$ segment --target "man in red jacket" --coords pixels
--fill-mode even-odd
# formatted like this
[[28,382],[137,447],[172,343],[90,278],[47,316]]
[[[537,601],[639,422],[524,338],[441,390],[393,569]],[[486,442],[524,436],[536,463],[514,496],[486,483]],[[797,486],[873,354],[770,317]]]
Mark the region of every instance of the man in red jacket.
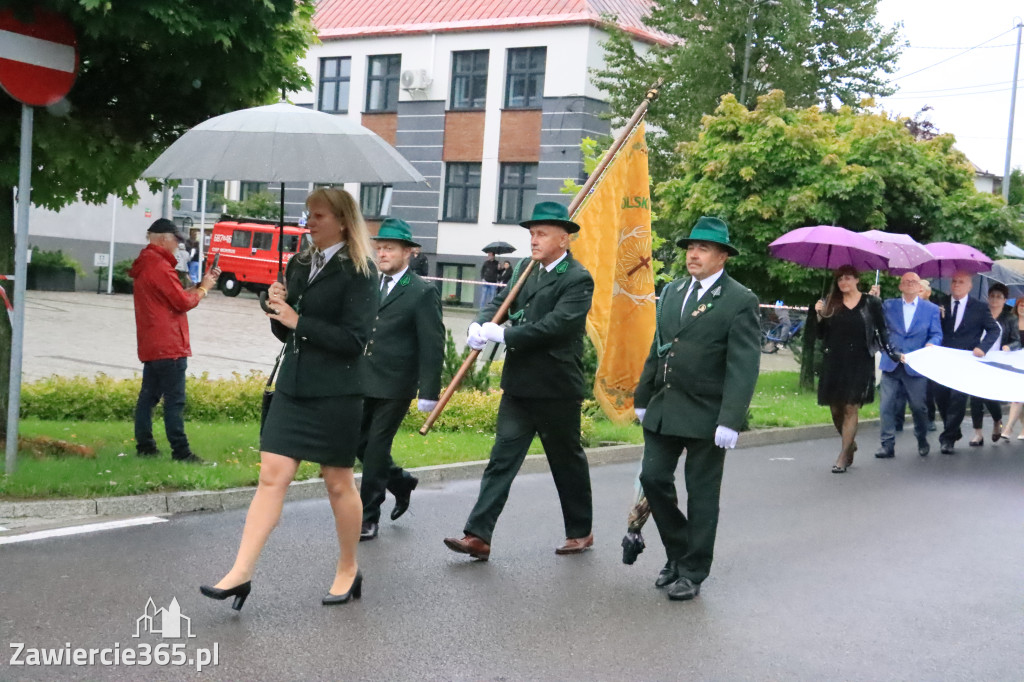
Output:
[[184,428],[185,380],[187,357],[191,355],[187,314],[215,285],[220,272],[219,268],[210,269],[197,287],[183,289],[175,270],[177,245],[183,238],[172,221],[162,218],[155,221],[147,231],[149,245],[142,250],[129,272],[134,281],[134,300],[139,360],[143,363],[142,384],[135,412],[135,434],[137,454],[141,456],[154,456],[159,454],[152,432],[152,410],[162,397],[164,401],[164,425],[174,460],[191,463],[202,463],[202,459],[191,452]]

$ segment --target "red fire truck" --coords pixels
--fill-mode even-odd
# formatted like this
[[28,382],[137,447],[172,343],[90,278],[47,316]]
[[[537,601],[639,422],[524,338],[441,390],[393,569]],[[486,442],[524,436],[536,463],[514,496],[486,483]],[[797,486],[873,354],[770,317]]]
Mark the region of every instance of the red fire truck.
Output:
[[[276,222],[271,221],[224,216],[213,226],[206,262],[206,269],[211,268],[215,257],[220,254],[219,266],[222,272],[218,284],[224,295],[234,297],[244,288],[254,292],[264,291],[276,280],[278,272],[278,244],[280,229]],[[309,242],[309,230],[300,226],[285,224],[284,229],[284,248],[283,259],[284,265]]]

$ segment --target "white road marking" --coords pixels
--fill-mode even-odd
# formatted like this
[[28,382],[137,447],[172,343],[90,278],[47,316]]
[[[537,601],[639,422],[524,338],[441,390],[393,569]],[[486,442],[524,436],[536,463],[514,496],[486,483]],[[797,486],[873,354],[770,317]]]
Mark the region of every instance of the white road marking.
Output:
[[24,63],[35,66],[71,73],[75,71],[75,47],[10,31],[0,30],[0,58]]
[[791,457],[777,457],[773,458],[769,458],[769,461],[795,461],[795,458]]
[[18,543],[108,530],[166,522],[166,519],[158,517],[139,517],[127,519],[39,531],[4,537],[0,537],[0,545]]
[[0,532],[9,530],[6,527],[0,526]]

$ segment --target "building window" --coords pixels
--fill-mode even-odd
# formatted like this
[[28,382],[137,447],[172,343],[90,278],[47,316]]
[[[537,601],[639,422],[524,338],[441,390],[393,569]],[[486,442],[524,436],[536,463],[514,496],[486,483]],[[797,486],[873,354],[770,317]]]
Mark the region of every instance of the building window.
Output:
[[443,209],[444,221],[476,222],[478,217],[481,177],[481,163],[447,163],[446,168],[444,211]]
[[347,57],[337,57],[320,59],[319,100],[319,110],[330,113],[347,113],[348,107],[351,72],[351,59]]
[[392,193],[392,187],[389,185],[377,184],[362,184],[360,188],[360,210],[364,217],[369,218],[380,218],[386,216],[390,211],[390,205]]
[[367,80],[366,112],[373,112],[396,111],[399,92],[399,86],[401,62],[401,55],[370,56]]
[[[225,181],[206,181],[206,198],[205,213],[220,213],[224,211],[225,207]],[[202,181],[199,181],[199,185],[196,205],[198,206],[201,200],[202,190]]]
[[266,183],[244,181],[240,183],[240,195],[239,200],[244,201],[255,194],[268,191]]
[[537,164],[527,163],[506,163],[501,165],[501,171],[499,187],[498,216],[497,223],[518,223],[527,218],[536,202],[537,188]]
[[546,47],[512,49],[508,50],[507,78],[505,96],[505,108],[540,108],[543,94],[546,54]]
[[476,110],[485,108],[489,52],[485,50],[452,53],[452,76],[451,109]]

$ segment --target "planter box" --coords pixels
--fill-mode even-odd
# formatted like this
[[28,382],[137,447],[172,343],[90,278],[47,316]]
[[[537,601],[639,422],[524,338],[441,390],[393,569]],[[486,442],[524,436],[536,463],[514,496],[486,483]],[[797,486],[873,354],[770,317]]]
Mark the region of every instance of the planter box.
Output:
[[28,265],[26,285],[28,289],[48,291],[75,291],[76,271],[71,267],[61,267],[57,268]]

